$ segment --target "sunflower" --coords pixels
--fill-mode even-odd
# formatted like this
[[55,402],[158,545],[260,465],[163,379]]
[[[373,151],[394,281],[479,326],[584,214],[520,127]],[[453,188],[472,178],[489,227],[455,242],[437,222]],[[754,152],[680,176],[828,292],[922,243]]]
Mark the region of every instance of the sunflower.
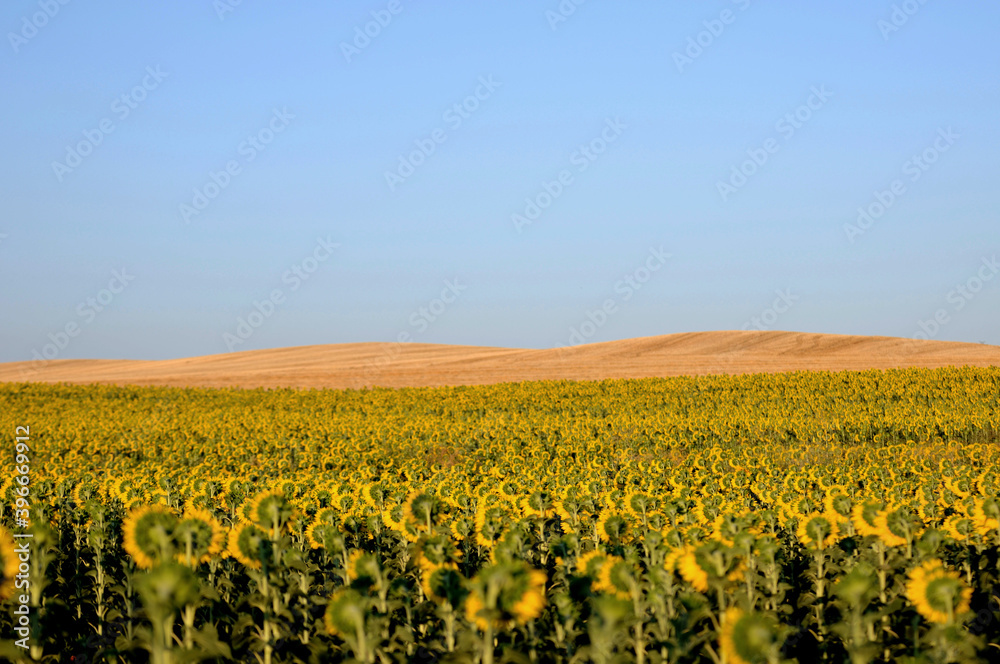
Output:
[[453,607],[460,606],[468,593],[464,586],[464,579],[458,571],[457,564],[450,562],[440,564],[430,564],[422,566],[421,585],[426,597],[437,603],[449,602]]
[[625,600],[631,599],[631,592],[636,582],[636,571],[633,565],[618,556],[609,556],[600,569],[594,588],[598,590]]
[[578,574],[594,577],[598,576],[602,567],[609,557],[608,555],[599,550],[594,550],[584,554],[577,559],[576,569]]
[[921,520],[925,522],[935,522],[939,520],[942,510],[934,500],[925,500],[921,499],[916,501],[914,507]]
[[556,512],[560,518],[559,523],[559,527],[564,534],[571,534],[578,531],[582,515],[584,510],[582,504],[578,499],[570,497],[564,497],[563,499],[554,503],[554,507]]
[[914,537],[916,529],[914,521],[905,508],[899,508],[879,512],[874,521],[878,538],[888,546],[905,546]]
[[365,629],[365,617],[367,606],[366,598],[357,590],[349,587],[342,587],[332,594],[324,614],[324,622],[328,633],[332,635],[353,637]]
[[342,534],[341,533],[338,526],[332,524],[321,516],[318,516],[306,529],[305,533],[306,539],[312,549],[325,548],[329,548],[334,542],[334,538]]
[[799,522],[796,534],[800,541],[807,547],[821,550],[830,547],[840,539],[840,530],[836,520],[827,514],[815,513],[802,518]]
[[88,500],[96,496],[97,490],[93,485],[88,482],[81,481],[76,484],[71,494],[74,502],[79,506],[81,506]]
[[463,541],[468,537],[473,534],[473,529],[474,525],[471,519],[464,517],[459,517],[451,521],[448,527],[452,538],[456,543]]
[[643,492],[633,490],[626,493],[624,500],[625,509],[638,521],[644,522],[648,515],[652,512],[655,507],[655,500]]
[[402,514],[404,521],[415,530],[428,532],[432,529],[440,507],[440,501],[431,493],[420,491],[411,491],[403,505]]
[[345,567],[348,580],[352,582],[360,578],[361,574],[359,567],[359,563],[366,554],[364,550],[356,549],[349,552]]
[[986,537],[990,535],[992,531],[1000,529],[1000,507],[996,498],[991,497],[985,499],[976,497],[973,509],[970,515],[976,532],[981,536]]
[[527,573],[527,581],[526,586],[521,592],[520,597],[515,600],[510,610],[517,624],[525,624],[541,615],[546,603],[545,588],[547,578],[545,572],[537,569],[529,569]]
[[677,568],[678,562],[680,558],[685,552],[685,547],[673,548],[669,550],[664,559],[664,568],[668,571],[675,571]]
[[600,540],[607,543],[616,543],[626,536],[629,530],[629,523],[620,512],[607,508],[600,512],[595,526],[597,535]]
[[808,496],[804,496],[792,501],[790,505],[790,512],[793,517],[802,518],[807,518],[816,513],[820,506],[817,502]]
[[[465,602],[466,618],[483,632],[491,627],[495,629],[505,629],[517,624],[524,624],[538,617],[546,605],[545,588],[547,579],[544,571],[534,569],[522,561],[498,563],[482,569],[469,583],[469,595]],[[488,605],[491,598],[494,605]]]
[[777,655],[780,650],[779,627],[771,617],[755,613],[747,613],[736,607],[727,610],[723,615],[719,638],[723,660],[732,664],[753,664],[766,661],[777,661]]
[[950,491],[960,498],[967,498],[971,496],[973,489],[971,479],[964,477],[960,477],[953,480],[951,478],[943,477],[943,482]]
[[851,511],[851,519],[856,532],[860,535],[865,536],[870,535],[877,536],[879,531],[874,521],[884,507],[883,503],[871,501],[865,501],[855,505]]
[[708,581],[708,573],[700,565],[697,559],[695,547],[691,545],[687,545],[677,559],[677,568],[681,576],[687,581],[697,590],[701,592],[706,592],[709,586]]
[[502,498],[509,503],[515,503],[521,492],[520,488],[515,482],[508,480],[501,483],[498,487],[498,491]]
[[189,508],[184,514],[175,527],[174,537],[181,549],[175,556],[179,562],[193,566],[199,563],[207,562],[225,548],[227,536],[221,525],[209,511],[203,509]]
[[149,569],[159,562],[171,559],[174,548],[174,531],[177,524],[177,518],[173,511],[159,503],[139,507],[129,512],[123,523],[123,547],[141,569]]
[[487,507],[485,503],[481,503],[475,513],[475,543],[484,548],[492,548],[501,536],[507,516],[504,509],[499,506],[493,506]]
[[841,486],[836,486],[829,489],[823,501],[825,511],[830,514],[835,514],[844,519],[850,519],[853,507],[853,501],[844,491]]
[[117,499],[124,503],[128,500],[129,494],[133,486],[132,480],[129,478],[119,478],[112,481],[108,492],[111,499]]
[[287,497],[290,500],[295,498],[298,492],[299,487],[294,482],[287,480],[278,479],[271,482],[271,490],[275,492],[281,493]]
[[386,527],[398,533],[402,533],[405,531],[405,527],[402,521],[402,510],[401,506],[396,506],[395,508],[383,510],[381,514],[381,518]]
[[16,547],[13,536],[6,528],[0,526],[0,567],[2,567],[2,578],[0,578],[0,602],[9,598],[15,593],[15,578],[19,571],[19,561],[16,551]]
[[695,499],[694,504],[690,513],[693,515],[696,520],[695,523],[703,525],[713,522],[717,516],[721,513],[717,506],[702,499]]
[[555,506],[548,493],[543,491],[535,491],[520,500],[519,504],[522,511],[525,516],[532,517],[549,518],[555,515],[556,511]]
[[290,519],[294,511],[294,507],[282,489],[272,489],[258,494],[250,503],[248,510],[248,516],[250,520],[261,528],[270,530],[274,537],[283,529]]
[[[472,591],[466,600],[465,604],[466,618],[472,623],[481,631],[486,631],[490,628],[491,623],[484,614],[487,613],[484,599],[481,593]],[[494,626],[497,626],[494,622]]]
[[943,521],[942,528],[951,537],[961,542],[968,542],[977,532],[975,521],[972,519],[958,514],[954,514]]
[[384,485],[380,482],[365,483],[361,488],[360,493],[361,500],[370,507],[380,511],[383,509],[388,493]]
[[244,524],[230,531],[228,539],[228,551],[230,555],[238,560],[246,566],[253,569],[260,569],[264,560],[268,560],[270,555],[270,543],[265,532],[253,524]]
[[911,570],[908,575],[909,580],[906,585],[906,595],[918,611],[925,619],[938,624],[952,624],[958,616],[969,612],[972,590],[962,581],[958,572],[946,569],[941,560],[932,559]]

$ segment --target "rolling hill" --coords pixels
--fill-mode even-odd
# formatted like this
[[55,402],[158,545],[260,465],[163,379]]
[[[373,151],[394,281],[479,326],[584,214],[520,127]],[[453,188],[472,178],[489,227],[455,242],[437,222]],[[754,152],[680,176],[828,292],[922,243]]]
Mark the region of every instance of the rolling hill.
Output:
[[727,373],[731,374],[804,370],[851,370],[1000,364],[1000,347],[981,344],[915,340],[889,337],[852,336],[773,331],[720,331],[661,335],[545,350],[429,344],[357,343],[280,348],[168,360],[53,360],[41,366],[32,362],[0,363],[0,382],[52,382],[255,388],[260,387],[342,388],[458,385],[557,379],[585,380]]

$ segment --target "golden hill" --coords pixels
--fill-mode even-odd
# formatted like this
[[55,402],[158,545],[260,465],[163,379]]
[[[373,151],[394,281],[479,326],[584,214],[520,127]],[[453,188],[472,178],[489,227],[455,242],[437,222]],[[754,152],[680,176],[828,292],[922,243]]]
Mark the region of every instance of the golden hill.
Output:
[[53,382],[183,386],[341,388],[457,385],[556,379],[584,380],[724,373],[728,374],[806,370],[851,370],[1000,364],[1000,347],[981,344],[914,340],[900,338],[837,335],[771,331],[764,332],[722,331],[654,336],[544,350],[426,344],[358,343],[279,348],[161,361],[119,360],[53,360],[41,366],[31,362],[0,363],[0,382]]

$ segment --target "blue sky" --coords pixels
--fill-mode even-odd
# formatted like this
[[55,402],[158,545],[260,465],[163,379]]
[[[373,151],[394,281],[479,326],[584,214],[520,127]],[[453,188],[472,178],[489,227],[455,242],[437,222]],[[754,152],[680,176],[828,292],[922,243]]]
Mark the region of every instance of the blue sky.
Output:
[[300,2],[81,3],[7,1],[0,10],[0,114],[4,159],[0,160],[0,361],[64,358],[158,359],[282,346],[400,339],[422,342],[545,348],[575,343],[700,330],[772,329],[1000,343],[997,201],[1000,92],[999,5],[976,2],[843,2],[832,5],[779,1],[518,3]]

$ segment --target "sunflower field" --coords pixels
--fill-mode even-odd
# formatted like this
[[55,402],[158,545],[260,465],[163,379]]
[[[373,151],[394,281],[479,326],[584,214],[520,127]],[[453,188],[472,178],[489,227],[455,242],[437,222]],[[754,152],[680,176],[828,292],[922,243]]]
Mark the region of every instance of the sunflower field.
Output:
[[974,662],[1000,659],[1000,367],[852,371],[580,382],[560,381],[438,388],[339,390],[259,390],[0,384],[0,424],[7,437],[7,463],[0,481],[0,659],[22,662],[533,662]]

